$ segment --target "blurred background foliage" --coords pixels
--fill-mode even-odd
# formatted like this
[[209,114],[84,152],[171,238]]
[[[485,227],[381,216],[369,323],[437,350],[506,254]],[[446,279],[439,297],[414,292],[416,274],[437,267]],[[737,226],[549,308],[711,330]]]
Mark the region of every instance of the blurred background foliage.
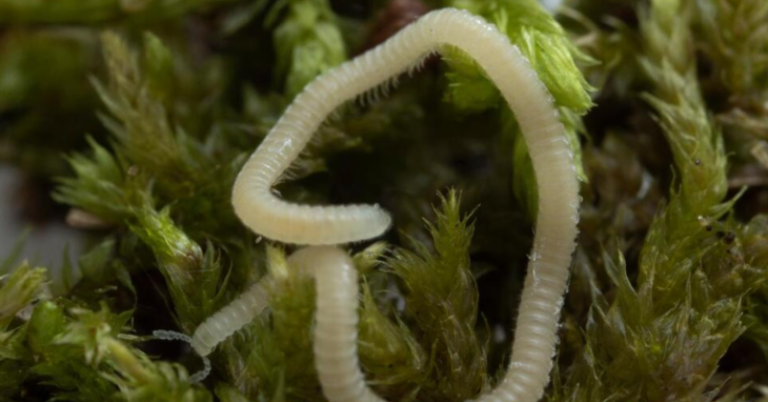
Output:
[[[550,401],[768,401],[768,31],[768,4],[763,0],[572,0],[550,11],[531,0],[0,0],[0,161],[23,174],[19,209],[37,222],[64,221],[89,241],[83,255],[62,255],[62,264],[46,267],[24,260],[20,246],[0,260],[0,400],[145,401],[322,401],[310,351],[314,295],[313,282],[286,267],[285,254],[292,252],[248,232],[236,219],[229,200],[232,183],[242,164],[302,87],[320,73],[375,46],[420,15],[438,7],[460,7],[494,22],[524,52],[552,94],[579,165],[583,197],[579,241],[564,309],[556,368],[545,398]],[[514,333],[514,319],[532,238],[537,197],[530,162],[516,122],[478,65],[457,49],[447,48],[389,95],[375,102],[350,102],[329,119],[277,189],[288,200],[307,203],[377,202],[393,214],[395,226],[381,241],[350,246],[362,278],[360,355],[369,383],[389,401],[462,401],[490,389],[503,372]],[[175,330],[191,334],[199,323],[267,273],[279,278],[270,287],[270,309],[214,351],[212,373],[203,383],[191,384],[188,377],[202,365],[186,344],[153,339],[152,330]]]

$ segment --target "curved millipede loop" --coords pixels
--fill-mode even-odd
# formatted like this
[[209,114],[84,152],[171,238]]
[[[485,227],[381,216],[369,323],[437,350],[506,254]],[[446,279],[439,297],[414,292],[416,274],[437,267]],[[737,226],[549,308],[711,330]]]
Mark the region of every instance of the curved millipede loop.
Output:
[[[427,14],[376,48],[327,72],[310,83],[295,99],[240,172],[233,189],[233,202],[236,213],[255,233],[280,242],[318,246],[341,244],[369,239],[381,235],[392,224],[389,215],[378,206],[358,205],[320,207],[291,204],[273,195],[272,187],[298,155],[325,118],[343,103],[386,83],[444,45],[456,46],[474,58],[498,88],[516,117],[527,145],[537,181],[539,202],[534,243],[521,300],[510,365],[505,376],[495,389],[477,400],[484,402],[533,402],[540,398],[548,381],[555,349],[559,316],[577,234],[579,187],[571,151],[551,98],[534,70],[516,47],[492,25],[464,11],[444,9]],[[357,355],[358,276],[348,255],[339,248],[324,246],[300,249],[289,260],[315,276],[317,287],[317,305],[314,347],[317,368],[324,394],[330,402],[378,402],[383,401],[365,383]]]

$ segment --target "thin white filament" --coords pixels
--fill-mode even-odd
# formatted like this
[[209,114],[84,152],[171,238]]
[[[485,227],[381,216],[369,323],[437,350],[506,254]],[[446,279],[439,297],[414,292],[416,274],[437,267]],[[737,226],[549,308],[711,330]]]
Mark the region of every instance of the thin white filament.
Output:
[[[179,332],[168,330],[155,330],[152,334],[156,339],[168,341],[181,341],[192,345],[192,338],[185,334]],[[204,366],[202,370],[197,372],[190,376],[189,380],[192,384],[200,382],[207,378],[211,371],[211,364],[209,359],[205,356],[201,356]]]
[[[455,45],[475,59],[498,88],[516,117],[529,150],[537,181],[539,200],[535,239],[522,297],[510,364],[505,376],[493,391],[478,400],[485,402],[533,402],[540,398],[548,381],[555,349],[559,316],[577,231],[578,211],[578,184],[572,154],[551,98],[531,66],[509,39],[483,20],[463,11],[444,9],[427,14],[378,47],[318,77],[300,93],[239,174],[233,193],[233,202],[236,212],[243,222],[260,235],[287,243],[317,245],[340,244],[377,237],[391,225],[389,215],[377,206],[361,205],[320,207],[290,204],[275,196],[270,188],[298,155],[327,115],[344,102],[386,82],[443,45]],[[316,364],[325,396],[332,402],[377,402],[382,400],[366,386],[356,352],[358,291],[356,275],[347,255],[336,248],[312,247],[298,252],[292,259],[297,263],[312,266],[318,286],[318,304],[315,343]]]

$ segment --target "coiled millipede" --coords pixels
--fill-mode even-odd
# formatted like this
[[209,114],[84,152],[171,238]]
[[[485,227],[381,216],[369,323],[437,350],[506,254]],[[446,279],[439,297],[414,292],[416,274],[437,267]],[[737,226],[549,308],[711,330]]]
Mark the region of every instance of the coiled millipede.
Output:
[[240,172],[233,190],[233,205],[240,219],[257,234],[280,242],[313,246],[297,251],[290,259],[292,264],[316,277],[317,304],[314,346],[317,369],[325,397],[332,402],[377,402],[382,400],[366,385],[357,354],[358,276],[349,256],[335,245],[370,239],[383,234],[391,224],[390,216],[377,205],[321,206],[292,205],[278,198],[270,189],[299,154],[326,117],[344,102],[384,84],[445,45],[456,46],[475,59],[498,88],[516,117],[529,150],[537,181],[539,200],[535,238],[521,301],[510,364],[505,376],[494,390],[477,400],[487,402],[532,402],[540,398],[548,381],[557,339],[558,322],[577,233],[579,187],[571,151],[552,99],[534,70],[516,46],[492,25],[464,11],[444,9],[427,14],[376,48],[319,76],[298,95]]

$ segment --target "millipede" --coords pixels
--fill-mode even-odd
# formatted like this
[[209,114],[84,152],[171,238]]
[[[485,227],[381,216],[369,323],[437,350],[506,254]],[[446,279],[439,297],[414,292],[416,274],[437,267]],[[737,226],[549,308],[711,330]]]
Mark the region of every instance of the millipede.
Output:
[[[539,197],[534,241],[521,300],[510,362],[505,376],[493,390],[476,400],[484,402],[532,402],[540,399],[548,382],[556,347],[558,323],[578,231],[579,187],[573,155],[552,98],[530,64],[508,37],[481,18],[457,9],[443,9],[428,13],[373,49],[317,77],[298,95],[247,162],[235,181],[232,198],[235,211],[244,224],[261,236],[284,243],[311,246],[299,250],[289,258],[293,269],[301,269],[316,278],[317,306],[313,338],[316,368],[325,397],[332,402],[374,402],[383,401],[366,384],[357,353],[357,314],[359,291],[357,273],[348,254],[336,246],[375,238],[386,232],[392,223],[389,214],[377,205],[310,206],[293,204],[281,199],[271,189],[296,158],[326,117],[344,102],[372,93],[433,53],[439,53],[445,45],[457,47],[476,60],[487,76],[498,88],[517,120],[528,148],[534,169]],[[206,322],[215,332],[201,343],[200,351],[209,351],[223,335],[230,334],[267,304],[245,296],[236,301],[237,307],[225,307],[227,320]]]
[[217,345],[250,322],[268,306],[268,295],[267,288],[270,281],[268,276],[253,284],[253,285],[229,304],[208,318],[196,328],[190,342],[194,350],[201,356],[208,356]]

